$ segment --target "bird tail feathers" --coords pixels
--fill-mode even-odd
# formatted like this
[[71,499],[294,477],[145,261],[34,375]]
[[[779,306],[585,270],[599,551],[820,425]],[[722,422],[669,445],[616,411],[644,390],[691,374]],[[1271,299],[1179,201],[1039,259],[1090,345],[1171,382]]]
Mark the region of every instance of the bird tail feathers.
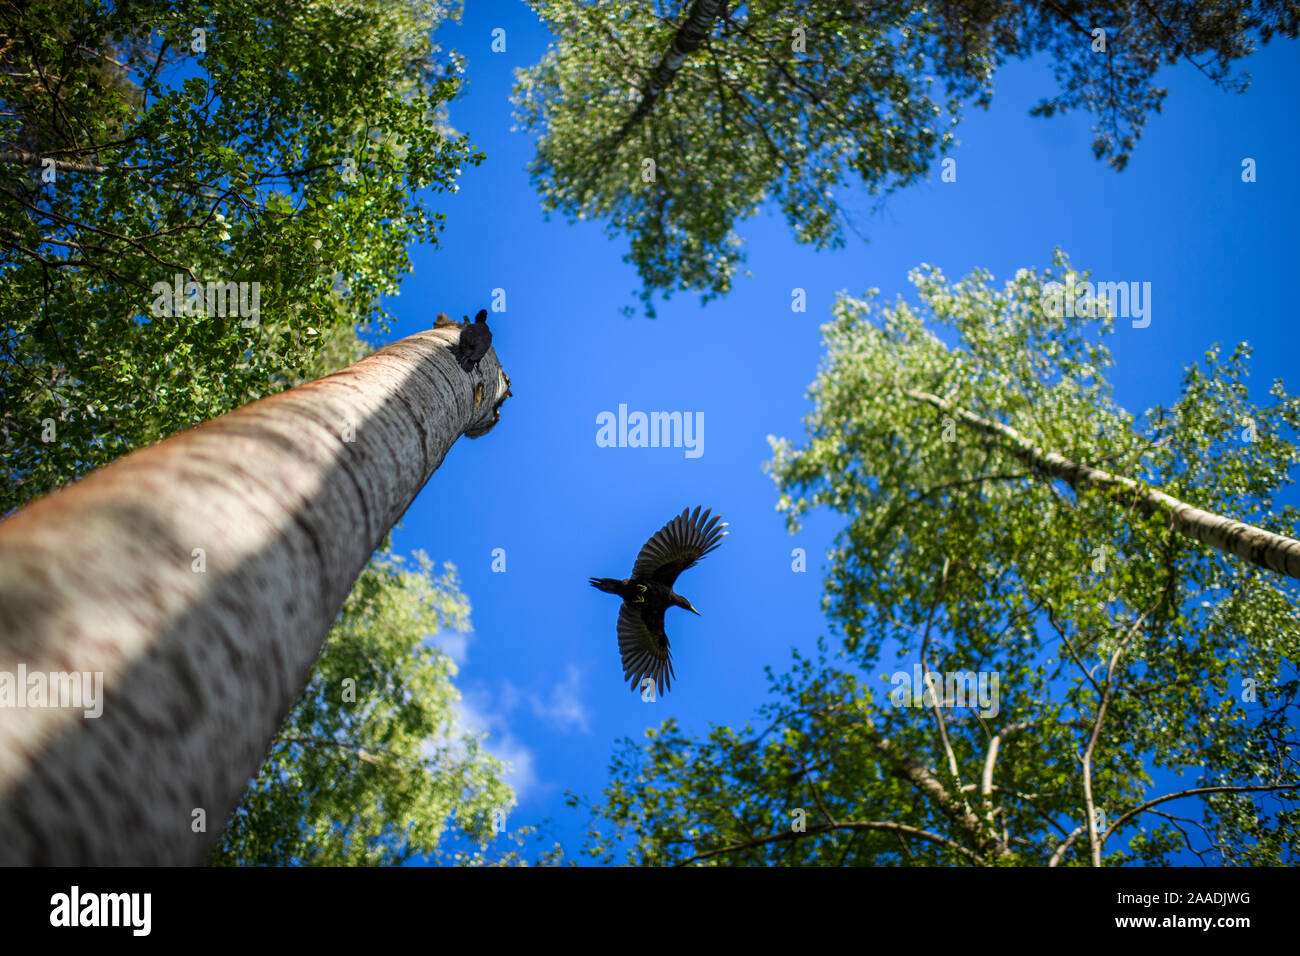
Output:
[[462,370],[466,372],[471,372],[476,364],[473,359],[469,349],[458,342],[453,348],[453,352],[456,359]]

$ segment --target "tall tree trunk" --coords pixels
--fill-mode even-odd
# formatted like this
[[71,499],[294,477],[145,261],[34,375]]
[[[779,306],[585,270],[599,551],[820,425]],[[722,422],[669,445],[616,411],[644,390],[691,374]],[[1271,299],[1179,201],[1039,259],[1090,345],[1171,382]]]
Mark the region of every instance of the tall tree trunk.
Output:
[[1041,450],[1019,432],[999,422],[986,419],[930,393],[906,389],[905,396],[945,412],[972,429],[996,439],[1017,459],[1052,478],[1064,480],[1073,487],[1094,486],[1103,489],[1127,506],[1134,505],[1143,515],[1166,514],[1178,533],[1258,566],[1294,578],[1300,578],[1300,541],[1197,508],[1157,489],[1147,488],[1130,478],[1067,459],[1058,453]]
[[[459,368],[452,351],[459,329],[441,327],[400,340],[340,372],[247,406],[128,456],[0,521],[0,864],[193,864],[201,861],[243,793],[304,684],[331,625],[363,565],[463,433],[475,438],[492,428],[510,386],[492,350],[469,376]],[[39,706],[35,688],[50,674],[102,674],[102,716],[84,716],[85,708]],[[358,686],[356,700],[374,690]]]

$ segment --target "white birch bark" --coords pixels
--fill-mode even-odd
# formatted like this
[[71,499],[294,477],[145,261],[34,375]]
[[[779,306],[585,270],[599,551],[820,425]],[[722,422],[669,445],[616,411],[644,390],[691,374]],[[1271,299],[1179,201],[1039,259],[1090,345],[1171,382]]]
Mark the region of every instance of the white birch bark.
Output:
[[610,145],[615,148],[650,114],[689,56],[701,47],[724,9],[723,0],[694,0],[685,21],[678,29],[659,63],[643,85],[638,106],[614,135]]
[[1091,485],[1122,497],[1124,504],[1133,504],[1143,515],[1166,514],[1176,532],[1260,567],[1300,580],[1300,541],[1197,508],[1157,489],[1143,486],[1133,479],[1068,459],[1058,453],[1040,449],[1021,433],[999,422],[986,419],[930,393],[908,390],[906,396],[947,413],[974,430],[999,440],[1008,451],[1019,460],[1051,477],[1063,480],[1075,488]]

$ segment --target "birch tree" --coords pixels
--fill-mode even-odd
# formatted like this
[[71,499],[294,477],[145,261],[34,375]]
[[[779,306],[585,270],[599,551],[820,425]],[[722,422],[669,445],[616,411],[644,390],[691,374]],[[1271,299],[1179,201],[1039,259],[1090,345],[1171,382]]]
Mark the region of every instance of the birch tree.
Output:
[[[0,860],[6,863],[173,864],[201,862],[300,692],[327,633],[362,567],[461,434],[478,437],[493,426],[509,386],[492,350],[471,376],[461,371],[452,351],[460,330],[450,326],[407,337],[342,371],[267,398],[126,457],[0,522],[0,683],[20,699],[0,723]],[[71,684],[60,675],[81,675],[104,691],[97,702],[49,699],[49,686]]]
[[[236,0],[210,2],[39,0],[0,6],[0,437],[0,514],[5,514],[131,451],[260,398],[348,365],[369,352],[360,335],[383,334],[388,317],[379,297],[397,293],[412,241],[436,243],[443,218],[433,204],[481,154],[445,124],[445,103],[459,90],[460,57],[433,42],[431,32],[459,6],[434,2],[299,3],[268,8]],[[452,577],[424,567],[395,570],[396,556],[380,556],[368,567],[336,623],[312,678],[252,782],[221,848],[223,863],[396,862],[415,853],[434,853],[447,828],[482,836],[494,810],[511,805],[498,765],[475,740],[454,729],[454,664],[423,643],[424,634],[464,622],[467,602]],[[358,681],[350,700],[344,700],[339,674]],[[209,814],[205,829],[215,835],[227,821]]]
[[[1275,501],[1299,464],[1300,401],[1276,381],[1265,405],[1252,403],[1246,385],[1249,349],[1212,350],[1186,370],[1177,402],[1137,415],[1115,403],[1107,376],[1111,322],[1107,300],[1088,297],[1072,317],[1053,312],[1043,292],[1055,282],[1088,281],[1060,255],[1050,270],[1022,270],[999,290],[982,271],[954,283],[929,266],[914,271],[920,305],[842,296],[824,333],[829,355],[810,393],[815,403],[803,444],[775,440],[771,471],[792,530],[815,509],[828,509],[844,521],[828,560],[825,607],[840,637],[772,679],[773,699],[752,724],[687,735],[672,721],[619,749],[610,786],[596,805],[590,851],[600,858],[681,864],[1111,865],[1168,863],[1180,852],[1210,865],[1295,865],[1299,843],[1297,736],[1300,591],[1290,567],[1298,510]],[[1247,539],[1271,543],[1244,556],[1226,539],[1197,532],[1249,525]]]

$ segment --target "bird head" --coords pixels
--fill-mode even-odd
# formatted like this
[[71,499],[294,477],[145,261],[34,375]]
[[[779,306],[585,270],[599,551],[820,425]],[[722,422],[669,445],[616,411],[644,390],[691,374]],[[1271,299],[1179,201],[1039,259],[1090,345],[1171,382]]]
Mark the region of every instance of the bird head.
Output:
[[680,595],[674,594],[674,604],[700,616],[700,611],[695,609],[688,599]]

